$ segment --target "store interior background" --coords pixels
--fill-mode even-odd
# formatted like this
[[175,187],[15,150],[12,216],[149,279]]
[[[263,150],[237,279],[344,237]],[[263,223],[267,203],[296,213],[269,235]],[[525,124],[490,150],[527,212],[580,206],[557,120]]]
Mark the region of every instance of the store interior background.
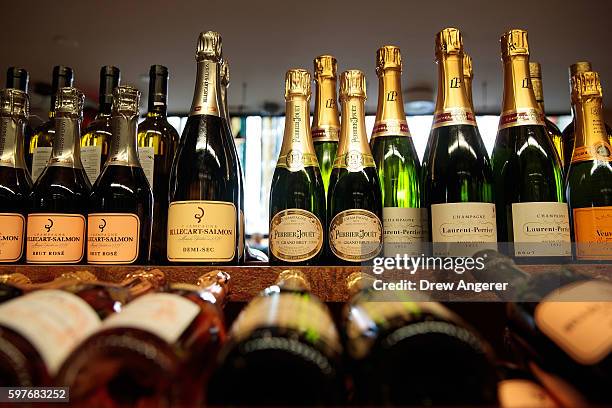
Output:
[[[579,60],[589,60],[601,75],[607,122],[612,123],[612,59],[609,22],[612,6],[610,0],[594,0],[587,3],[548,0],[482,1],[410,1],[394,0],[375,2],[363,0],[290,2],[279,0],[257,2],[232,0],[140,1],[77,1],[57,0],[53,2],[3,2],[0,47],[2,76],[10,65],[22,67],[30,71],[30,95],[34,125],[46,118],[49,102],[51,74],[53,65],[67,65],[75,70],[75,85],[87,94],[87,120],[92,117],[97,106],[99,70],[102,65],[115,65],[121,69],[121,82],[138,87],[142,92],[141,113],[146,114],[149,65],[156,64],[168,66],[170,73],[168,109],[171,123],[181,131],[191,103],[195,77],[195,46],[198,33],[205,30],[219,31],[223,39],[223,54],[230,61],[231,83],[228,94],[232,122],[245,172],[247,234],[259,239],[267,233],[269,187],[282,137],[284,122],[284,74],[288,68],[301,67],[312,70],[312,59],[319,54],[333,54],[338,60],[339,72],[354,68],[363,70],[367,75],[368,97],[366,108],[370,115],[375,115],[378,86],[375,71],[375,52],[381,45],[392,44],[401,47],[403,62],[403,88],[409,123],[418,153],[422,158],[431,124],[431,113],[436,94],[437,70],[434,60],[434,34],[442,28],[452,26],[462,30],[466,51],[472,56],[474,69],[473,95],[480,131],[490,153],[494,143],[503,87],[499,37],[508,28],[526,28],[529,32],[531,60],[541,62],[547,114],[563,128],[571,119],[567,66]],[[375,117],[369,115],[366,122],[370,130]]]

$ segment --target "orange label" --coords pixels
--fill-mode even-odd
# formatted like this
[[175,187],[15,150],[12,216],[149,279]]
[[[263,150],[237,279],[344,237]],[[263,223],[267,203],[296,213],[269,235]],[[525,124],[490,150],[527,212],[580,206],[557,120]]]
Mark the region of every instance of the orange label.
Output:
[[97,213],[88,215],[88,246],[87,259],[88,263],[97,264],[127,264],[135,262],[139,255],[140,220],[135,214]]
[[85,217],[80,214],[37,213],[28,215],[27,230],[27,242],[26,259],[28,263],[78,263],[83,259],[85,250]]
[[612,206],[600,207],[578,208],[573,209],[573,217],[576,247],[576,258],[581,259],[606,260],[612,260]]
[[554,408],[559,406],[539,384],[525,379],[509,379],[498,382],[498,399],[501,408],[531,408],[535,407],[542,408]]
[[22,257],[25,228],[25,217],[20,214],[8,213],[0,213],[0,262],[16,262]]
[[572,156],[571,163],[576,163],[586,161],[591,161],[593,160],[609,162],[612,161],[612,148],[608,142],[602,140],[592,145],[588,146],[575,147],[573,151]]

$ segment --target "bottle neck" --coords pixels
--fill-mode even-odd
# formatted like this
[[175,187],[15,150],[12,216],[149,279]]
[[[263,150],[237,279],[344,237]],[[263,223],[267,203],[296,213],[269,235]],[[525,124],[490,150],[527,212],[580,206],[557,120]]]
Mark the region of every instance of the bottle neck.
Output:
[[609,162],[612,161],[612,151],[609,143],[602,112],[602,97],[591,97],[575,103],[575,113],[574,124],[575,142],[571,163],[596,160]]
[[382,71],[379,75],[379,82],[378,103],[375,123],[372,136],[373,138],[381,136],[410,136],[405,114],[401,86],[401,71],[394,69],[388,69]]
[[472,90],[472,78],[464,75],[463,79],[465,88],[466,95],[470,108],[474,111],[473,95]]
[[220,84],[220,96],[221,102],[223,109],[223,116],[229,124],[229,112],[227,96],[227,92],[228,86],[224,84]]
[[312,135],[313,141],[325,141],[338,142],[340,130],[340,123],[337,104],[336,79],[331,77],[315,78],[316,85],[315,106],[315,110],[313,118],[312,131]]
[[26,169],[24,155],[24,133],[26,122],[25,120],[15,116],[4,116],[0,116],[0,166]]
[[189,116],[200,115],[207,115],[223,117],[223,106],[220,99],[221,95],[219,76],[219,63],[214,60],[205,59],[197,63],[196,87],[190,113]]
[[148,101],[148,112],[147,116],[152,117],[157,117],[161,116],[165,117],[167,114],[167,95],[160,93],[151,93],[150,90]]
[[438,91],[434,116],[433,128],[444,126],[459,125],[469,125],[476,126],[475,117],[468,98],[463,77],[463,60],[462,55],[443,55],[438,62]]
[[137,167],[141,166],[138,158],[137,147],[137,116],[128,116],[117,114],[111,118],[112,137],[110,144],[109,155],[107,161],[107,165],[115,165]]
[[352,172],[357,172],[361,171],[366,167],[375,167],[371,152],[367,138],[365,124],[365,110],[364,106],[365,100],[361,97],[348,97],[342,101],[341,106],[343,120],[342,121],[339,146],[334,163],[334,168],[345,168]]
[[542,79],[540,78],[532,77],[531,79],[532,87],[537,104],[542,113],[544,113],[545,112],[544,101],[543,86]]
[[80,120],[60,114],[55,117],[55,133],[53,143],[51,157],[48,166],[56,166],[78,168],[82,168],[80,153]]
[[305,167],[310,167],[319,166],[311,137],[310,127],[309,100],[304,96],[292,96],[290,100],[286,102],[286,110],[284,134],[280,154],[277,163],[277,167],[285,168],[291,171],[297,171],[301,170]]
[[102,117],[106,116],[110,116],[112,108],[112,103],[109,103],[101,100],[100,103],[99,107],[98,116]]

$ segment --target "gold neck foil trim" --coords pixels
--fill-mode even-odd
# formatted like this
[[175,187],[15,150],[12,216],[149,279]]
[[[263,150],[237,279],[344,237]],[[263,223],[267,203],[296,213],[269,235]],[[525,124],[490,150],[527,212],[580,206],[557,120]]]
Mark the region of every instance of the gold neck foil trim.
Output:
[[328,54],[315,58],[314,63],[315,81],[316,85],[315,108],[311,132],[313,141],[320,142],[339,142],[340,125],[337,101],[337,66],[336,59]]
[[537,62],[529,62],[529,70],[530,78],[542,78],[542,74],[541,65]]
[[302,69],[291,69],[287,71],[285,81],[285,100],[288,101],[294,96],[301,96],[306,97],[309,101],[311,94],[311,77],[310,73],[306,70]]
[[592,65],[590,62],[586,61],[580,61],[570,65],[569,69],[569,73],[570,79],[574,76],[579,73],[590,71],[592,71]]
[[576,103],[585,99],[596,98],[602,98],[602,89],[599,74],[593,71],[586,71],[578,74],[572,77],[572,94],[574,97]]
[[20,90],[10,88],[0,90],[0,114],[3,115],[18,117],[22,119],[27,119],[29,116],[29,99],[27,94]]
[[347,99],[351,97],[357,97],[367,99],[366,86],[366,80],[365,76],[363,72],[358,70],[347,70],[341,74],[340,81],[340,101]]
[[211,58],[217,60],[221,59],[222,53],[222,40],[221,35],[217,32],[211,31],[207,31],[201,33],[198,39],[196,54],[196,61],[200,61],[207,58]]
[[0,277],[0,283],[2,283],[12,285],[29,285],[32,283],[30,279],[26,276],[20,273],[11,273],[9,274],[1,274]]
[[376,68],[376,72],[378,76],[382,75],[382,71],[389,69],[397,70],[401,72],[402,70],[402,61],[400,49],[399,47],[391,45],[385,45],[377,50],[376,57],[377,61]]
[[445,28],[436,34],[435,41],[435,53],[437,60],[441,59],[445,55],[463,55],[463,42],[461,32],[456,28]]
[[228,87],[230,83],[230,76],[229,63],[226,57],[221,61],[220,70],[220,77],[221,75],[220,81],[221,85],[225,87]]
[[160,288],[166,285],[166,276],[161,270],[157,269],[153,269],[151,270],[140,270],[126,274],[120,285],[123,286],[127,286],[134,282],[139,280],[147,282],[156,288]]
[[55,112],[65,117],[69,117],[81,119],[82,117],[84,102],[84,94],[79,89],[72,87],[63,87],[58,90],[55,103]]
[[113,90],[112,109],[112,114],[130,117],[138,116],[139,112],[139,105],[141,93],[137,88],[125,85],[117,87]]
[[335,79],[337,75],[337,62],[336,58],[330,55],[322,55],[314,58],[314,72],[315,80],[322,78],[331,78]]
[[514,56],[522,55],[529,56],[528,33],[526,30],[518,29],[513,29],[503,34],[500,41],[501,47],[502,58],[506,58]]
[[463,73],[465,78],[473,79],[473,71],[472,60],[470,56],[466,53],[464,51],[463,58]]

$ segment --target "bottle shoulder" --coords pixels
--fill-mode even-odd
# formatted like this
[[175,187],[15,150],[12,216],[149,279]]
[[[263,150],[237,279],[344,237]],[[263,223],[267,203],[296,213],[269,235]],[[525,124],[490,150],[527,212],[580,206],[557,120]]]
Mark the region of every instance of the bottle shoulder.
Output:
[[47,166],[33,186],[32,191],[32,196],[40,196],[44,198],[61,197],[69,199],[76,196],[88,196],[91,186],[83,170],[71,167]]
[[82,138],[85,138],[91,135],[102,133],[102,134],[109,135],[111,134],[111,127],[110,118],[100,118],[93,121],[87,126],[83,132]]

